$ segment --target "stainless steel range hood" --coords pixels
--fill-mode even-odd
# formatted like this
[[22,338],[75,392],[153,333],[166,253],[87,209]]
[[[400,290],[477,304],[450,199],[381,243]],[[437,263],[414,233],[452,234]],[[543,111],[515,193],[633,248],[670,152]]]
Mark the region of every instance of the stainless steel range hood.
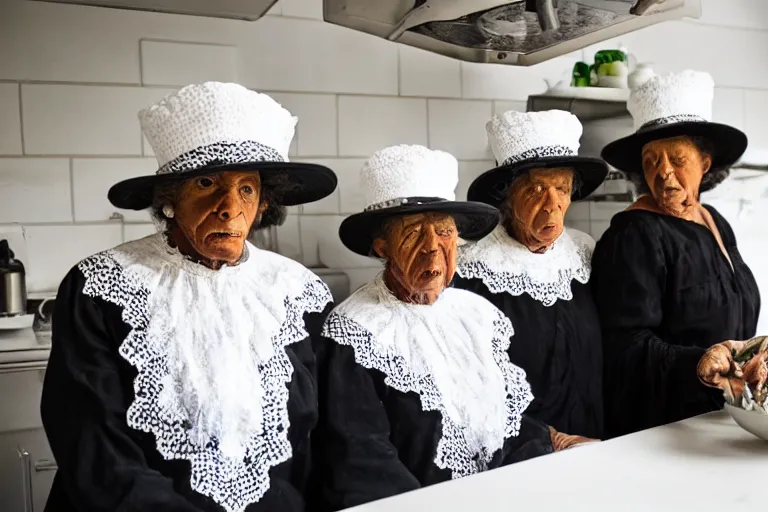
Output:
[[467,61],[526,66],[539,63],[577,50],[663,21],[688,17],[699,18],[701,13],[700,0],[398,0],[324,0],[324,19],[328,22],[408,45]]
[[134,10],[151,11],[165,13],[203,16],[208,17],[225,18],[252,21],[260,19],[278,0],[31,0],[55,3],[73,4]]

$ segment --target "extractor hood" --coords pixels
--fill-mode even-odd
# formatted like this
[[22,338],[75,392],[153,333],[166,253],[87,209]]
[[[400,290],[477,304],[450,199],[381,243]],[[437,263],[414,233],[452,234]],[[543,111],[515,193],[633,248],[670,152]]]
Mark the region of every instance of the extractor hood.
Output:
[[[686,17],[699,18],[701,13],[700,0],[313,0],[324,4],[324,21],[386,39],[467,61],[526,66],[539,63],[660,22]],[[254,21],[260,19],[278,0],[30,0],[37,1],[94,6]]]
[[32,0],[46,2],[82,5],[158,12],[163,13],[191,15],[252,21],[260,19],[278,0]]
[[324,0],[324,21],[394,41],[466,61],[526,66],[539,63],[624,34],[664,21],[686,17],[699,18],[701,13],[700,0],[406,0]]

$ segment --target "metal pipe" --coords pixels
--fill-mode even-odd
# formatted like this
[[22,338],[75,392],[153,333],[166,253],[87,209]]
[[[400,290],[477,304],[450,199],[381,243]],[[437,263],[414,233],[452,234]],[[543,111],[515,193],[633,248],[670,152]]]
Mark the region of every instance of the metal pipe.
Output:
[[32,469],[30,453],[21,447],[17,448],[22,467],[22,481],[24,505],[24,512],[34,512],[34,508],[32,482]]
[[544,32],[555,30],[557,30],[560,26],[556,5],[556,0],[536,0],[536,10],[540,27]]

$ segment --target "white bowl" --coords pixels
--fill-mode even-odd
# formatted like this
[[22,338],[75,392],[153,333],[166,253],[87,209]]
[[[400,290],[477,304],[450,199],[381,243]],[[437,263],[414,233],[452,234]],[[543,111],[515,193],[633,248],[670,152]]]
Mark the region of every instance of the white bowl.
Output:
[[628,87],[628,76],[618,76],[604,75],[598,77],[598,87],[625,89],[629,88]]
[[742,408],[733,406],[725,402],[725,409],[733,418],[738,425],[748,432],[764,440],[768,441],[768,415],[753,411],[748,411]]

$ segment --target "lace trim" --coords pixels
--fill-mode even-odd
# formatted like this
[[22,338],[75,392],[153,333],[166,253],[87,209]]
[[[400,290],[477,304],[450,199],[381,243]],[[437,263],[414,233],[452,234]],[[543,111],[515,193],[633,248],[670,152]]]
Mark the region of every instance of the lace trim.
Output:
[[158,170],[156,174],[179,174],[200,169],[207,166],[220,165],[229,165],[241,163],[264,162],[285,162],[283,156],[275,149],[255,141],[242,141],[238,142],[220,142],[199,147],[183,154],[166,163]]
[[465,279],[480,279],[492,293],[508,293],[514,296],[519,296],[525,293],[546,306],[552,306],[559,300],[572,300],[571,280],[575,280],[583,284],[588,283],[591,273],[591,259],[595,241],[588,235],[577,230],[567,229],[550,250],[543,254],[534,254],[508,235],[502,226],[498,226],[491,235],[475,244],[466,246],[460,255],[456,274]]
[[78,266],[85,278],[83,293],[91,297],[97,297],[122,308],[122,321],[132,328],[118,350],[124,359],[137,369],[138,373],[134,381],[134,400],[127,412],[128,427],[155,435],[157,451],[166,459],[184,459],[191,463],[190,483],[193,490],[211,498],[229,512],[241,512],[250,504],[259,501],[270,487],[269,469],[292,457],[292,448],[287,436],[289,425],[288,409],[289,389],[287,385],[292,379],[293,367],[284,348],[307,337],[303,319],[304,312],[321,312],[332,300],[327,286],[319,279],[308,281],[299,297],[285,297],[286,315],[278,333],[271,339],[275,355],[262,365],[263,409],[263,431],[248,442],[243,460],[232,461],[222,457],[215,439],[202,450],[189,440],[190,424],[184,413],[159,399],[164,379],[169,373],[167,356],[154,348],[163,345],[148,340],[150,290],[142,276],[125,270],[116,259],[113,249],[83,260]]
[[[366,368],[379,371],[386,375],[385,384],[403,393],[416,392],[420,397],[423,411],[438,411],[442,417],[442,434],[437,447],[434,462],[439,468],[450,470],[453,479],[471,475],[485,470],[495,453],[483,448],[481,453],[472,453],[465,438],[463,427],[451,420],[443,404],[442,396],[430,374],[415,374],[402,356],[385,353],[380,349],[373,334],[348,317],[332,312],[325,323],[323,334],[339,343],[353,348],[356,362]],[[492,346],[494,358],[502,372],[507,393],[505,404],[507,414],[504,439],[519,435],[522,413],[534,399],[524,370],[512,364],[507,353],[513,330],[511,323],[500,311],[496,310]]]

